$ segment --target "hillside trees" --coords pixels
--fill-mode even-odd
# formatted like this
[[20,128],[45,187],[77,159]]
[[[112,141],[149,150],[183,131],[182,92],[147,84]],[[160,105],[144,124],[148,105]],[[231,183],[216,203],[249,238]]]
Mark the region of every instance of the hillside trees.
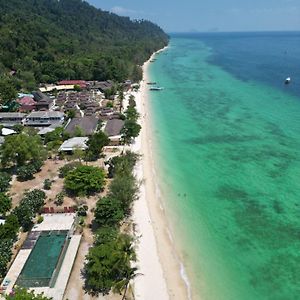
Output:
[[10,78],[6,76],[2,76],[1,78],[0,76],[0,104],[4,105],[9,101],[15,99],[17,96],[17,91],[15,86],[13,82]]
[[13,82],[15,86],[21,86],[26,90],[31,90],[38,82],[52,83],[61,79],[70,79],[101,80],[111,79],[120,82],[129,78],[140,79],[141,73],[140,65],[149,58],[153,52],[165,46],[168,42],[168,37],[159,27],[148,21],[143,20],[132,21],[127,17],[122,17],[95,8],[84,1],[78,0],[63,0],[59,1],[51,0],[13,0],[7,1],[1,0],[0,39],[0,73],[16,70]]

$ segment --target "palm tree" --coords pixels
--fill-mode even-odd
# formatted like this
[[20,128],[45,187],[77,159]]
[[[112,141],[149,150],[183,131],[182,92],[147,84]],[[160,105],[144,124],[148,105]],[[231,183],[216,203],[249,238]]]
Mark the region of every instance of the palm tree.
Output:
[[132,244],[132,240],[134,240],[129,235],[123,234],[119,236],[120,242],[120,249],[122,252],[124,254],[119,262],[123,265],[125,270],[124,271],[123,278],[114,285],[113,290],[121,295],[123,290],[122,300],[125,300],[128,288],[130,281],[134,279],[137,275],[143,275],[135,272],[138,270],[136,267],[132,267],[130,266],[132,261],[136,261],[136,254]]
[[[138,269],[134,267],[130,267],[126,272],[125,277],[114,285],[114,291],[120,293],[118,294],[122,294],[122,298],[120,299],[124,300],[126,299],[126,295],[130,281],[134,279],[136,276],[141,275],[143,274],[139,273],[135,273]],[[123,295],[122,293],[123,291]]]

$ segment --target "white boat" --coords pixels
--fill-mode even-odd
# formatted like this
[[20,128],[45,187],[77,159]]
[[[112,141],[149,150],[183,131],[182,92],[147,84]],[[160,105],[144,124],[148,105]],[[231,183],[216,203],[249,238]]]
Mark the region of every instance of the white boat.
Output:
[[150,91],[159,91],[163,90],[163,87],[154,86],[150,88]]
[[289,84],[291,82],[291,78],[289,77],[288,76],[285,80],[285,84]]

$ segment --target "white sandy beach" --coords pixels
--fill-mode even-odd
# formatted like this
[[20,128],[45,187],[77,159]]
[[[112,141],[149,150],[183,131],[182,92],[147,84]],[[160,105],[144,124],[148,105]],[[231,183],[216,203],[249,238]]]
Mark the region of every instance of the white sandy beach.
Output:
[[136,168],[136,173],[137,179],[141,182],[140,195],[134,206],[133,220],[136,225],[135,231],[138,238],[137,256],[138,260],[137,265],[140,271],[137,271],[143,275],[137,276],[134,283],[135,299],[152,300],[178,299],[182,300],[191,298],[186,283],[181,275],[182,271],[182,267],[175,250],[170,234],[162,203],[157,191],[157,185],[154,167],[152,151],[151,134],[151,121],[149,117],[149,110],[147,92],[149,86],[147,86],[147,71],[150,61],[156,54],[156,53],[143,65],[144,78],[139,92],[135,94],[137,106],[137,108],[141,116],[140,121],[142,128],[141,134],[132,147],[133,151],[140,153],[142,157]]

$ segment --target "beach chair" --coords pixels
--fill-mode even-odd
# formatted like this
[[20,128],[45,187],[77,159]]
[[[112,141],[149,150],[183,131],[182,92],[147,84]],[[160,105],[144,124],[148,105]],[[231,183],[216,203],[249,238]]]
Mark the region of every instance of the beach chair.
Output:
[[50,207],[50,211],[53,215],[54,211],[54,208],[52,207]]
[[64,213],[68,213],[68,207],[64,207]]

